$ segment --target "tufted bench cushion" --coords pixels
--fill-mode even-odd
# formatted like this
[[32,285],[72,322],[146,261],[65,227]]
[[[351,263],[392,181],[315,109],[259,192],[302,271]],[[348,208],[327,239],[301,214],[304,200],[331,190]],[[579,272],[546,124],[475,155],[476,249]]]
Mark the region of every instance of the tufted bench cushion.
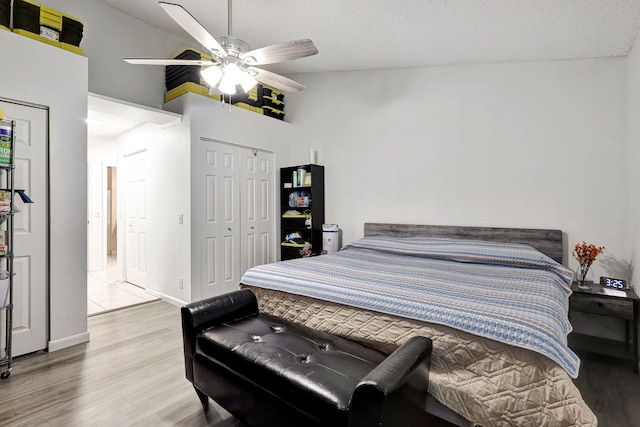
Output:
[[[182,308],[186,371],[204,404],[208,395],[247,425],[363,426],[372,425],[426,425],[422,422],[412,424],[417,411],[410,410],[425,402],[431,341],[420,336],[408,342],[389,357],[379,352],[348,340],[292,323],[273,316],[258,313],[255,298],[249,289],[244,290],[188,305]],[[411,386],[409,379],[420,383]]]

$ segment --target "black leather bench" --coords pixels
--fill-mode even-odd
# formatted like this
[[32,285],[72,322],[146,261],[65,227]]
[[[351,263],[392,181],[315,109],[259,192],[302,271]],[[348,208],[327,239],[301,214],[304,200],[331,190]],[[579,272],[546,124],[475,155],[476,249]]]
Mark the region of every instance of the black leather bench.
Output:
[[186,376],[192,383],[205,408],[210,397],[247,426],[400,426],[404,427],[429,425],[424,413],[431,348],[431,339],[416,336],[388,356],[359,344],[258,312],[256,297],[249,289],[242,290],[190,304],[181,308]]

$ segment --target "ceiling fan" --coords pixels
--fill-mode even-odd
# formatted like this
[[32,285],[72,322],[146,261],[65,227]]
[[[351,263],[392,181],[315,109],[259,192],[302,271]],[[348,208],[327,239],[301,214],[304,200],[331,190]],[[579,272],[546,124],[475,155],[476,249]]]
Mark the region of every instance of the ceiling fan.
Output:
[[231,36],[231,0],[228,0],[228,35],[215,38],[181,5],[162,1],[158,3],[172,19],[197,41],[211,53],[213,60],[166,59],[146,58],[127,58],[123,60],[131,64],[156,65],[179,65],[208,67],[201,70],[202,77],[210,85],[210,94],[223,93],[231,96],[237,93],[239,85],[243,92],[248,92],[259,82],[285,92],[296,93],[302,91],[305,87],[297,82],[272,72],[256,67],[256,65],[272,64],[305,57],[317,54],[317,49],[311,40],[305,39],[285,42],[252,50],[246,42]]

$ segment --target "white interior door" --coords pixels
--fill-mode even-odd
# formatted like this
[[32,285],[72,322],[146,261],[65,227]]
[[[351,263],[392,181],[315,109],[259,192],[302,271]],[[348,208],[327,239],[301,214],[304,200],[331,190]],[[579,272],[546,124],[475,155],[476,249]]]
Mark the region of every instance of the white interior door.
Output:
[[274,220],[272,212],[275,195],[271,194],[274,187],[274,155],[263,151],[242,149],[241,154],[242,162],[241,179],[242,187],[240,192],[241,200],[241,275],[248,269],[255,266],[275,261],[275,256],[272,252],[274,233]]
[[1,101],[0,106],[3,110],[5,119],[16,120],[15,145],[15,188],[24,189],[34,202],[33,204],[24,204],[16,196],[12,204],[20,211],[14,214],[14,244],[13,337],[12,356],[18,356],[47,348],[48,308],[47,302],[48,282],[48,234],[47,161],[48,139],[48,109]]
[[147,200],[146,194],[147,190],[147,152],[143,151],[126,157],[125,165],[126,169],[126,196],[125,208],[126,222],[125,243],[126,281],[146,289],[147,277]]
[[239,158],[239,148],[234,146],[212,141],[202,140],[202,149],[205,154],[201,157],[205,163],[205,232],[202,240],[204,259],[202,263],[204,280],[201,289],[201,297],[205,298],[238,289],[239,281],[240,230],[239,201],[239,179],[240,175]]

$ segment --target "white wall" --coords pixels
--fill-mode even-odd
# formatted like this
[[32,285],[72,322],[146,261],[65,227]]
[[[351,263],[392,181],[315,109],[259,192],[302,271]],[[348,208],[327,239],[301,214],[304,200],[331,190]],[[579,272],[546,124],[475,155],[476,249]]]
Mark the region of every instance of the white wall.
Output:
[[49,208],[50,212],[49,239],[50,264],[49,269],[49,349],[54,350],[89,340],[87,321],[87,260],[86,256],[87,156],[87,132],[86,128],[88,69],[87,58],[5,31],[0,31],[0,43],[4,59],[0,68],[0,96],[46,106],[50,108],[49,139]]
[[197,48],[195,42],[182,39],[132,17],[97,0],[47,0],[44,4],[80,19],[84,25],[84,36],[80,44],[85,56],[89,57],[89,91],[95,93],[156,108],[161,108],[164,98],[165,87],[164,82],[164,66],[144,66],[127,64],[123,61],[123,57],[150,57],[169,58],[187,48]]
[[[326,193],[326,222],[339,224],[344,231],[344,243],[363,236],[363,222],[386,222],[560,229],[566,233],[569,251],[581,240],[606,246],[606,254],[613,258],[606,267],[601,261],[594,264],[596,277],[616,262],[627,263],[630,258],[626,104],[626,59],[620,58],[586,60],[490,64],[409,69],[292,75],[308,88],[302,94],[287,96],[287,115],[291,122],[294,145],[293,163],[308,163],[310,146],[318,150],[318,163],[325,165]],[[571,268],[578,265],[569,255]]]
[[147,235],[147,292],[177,302],[188,301],[188,289],[179,289],[171,279],[177,271],[188,271],[189,259],[189,225],[186,220],[183,226],[178,224],[178,212],[184,210],[188,211],[190,197],[189,190],[189,170],[188,125],[183,123],[173,126],[163,127],[152,124],[143,125],[118,137],[118,189],[118,219],[122,225],[118,229],[119,276],[124,277],[122,255],[126,254],[124,216],[125,209],[126,169],[124,156],[146,149],[148,169],[146,195],[148,204]]
[[629,195],[630,207],[629,211],[630,223],[630,229],[629,233],[631,241],[633,242],[632,247],[631,261],[634,268],[634,273],[633,280],[636,285],[636,289],[640,289],[637,284],[640,279],[640,168],[637,166],[640,165],[640,46],[637,38],[635,44],[629,55],[627,60],[628,68],[628,126],[629,154],[628,159],[629,173],[628,177],[629,185]]

